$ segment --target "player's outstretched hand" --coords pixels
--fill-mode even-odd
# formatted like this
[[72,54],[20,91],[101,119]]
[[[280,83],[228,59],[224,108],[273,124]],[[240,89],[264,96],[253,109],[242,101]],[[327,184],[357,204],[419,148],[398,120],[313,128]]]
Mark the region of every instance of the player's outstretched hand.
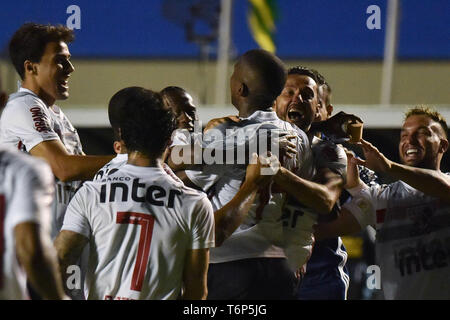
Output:
[[277,144],[278,142],[280,158],[284,156],[288,157],[289,158],[294,158],[297,153],[295,141],[297,139],[297,135],[286,133],[281,133],[276,142]]
[[361,138],[359,145],[361,146],[364,154],[365,160],[362,160],[354,157],[350,160],[357,165],[362,165],[368,168],[377,172],[386,172],[390,170],[392,162],[383,155],[377,148],[367,141]]
[[345,129],[349,123],[353,123],[357,122],[364,123],[361,119],[355,115],[346,113],[342,111],[326,120],[326,124],[324,128],[322,128],[324,134],[330,137],[334,137],[343,141],[347,141],[351,138]]
[[280,167],[279,161],[277,157],[269,152],[268,156],[259,156],[255,153],[253,153],[250,163],[247,167],[245,182],[253,185],[257,188],[261,188],[270,182]]
[[346,185],[343,187],[346,189],[350,189],[355,187],[359,185],[359,171],[356,162],[351,159],[356,158],[354,152],[343,147],[344,151],[346,152],[347,158],[347,174]]

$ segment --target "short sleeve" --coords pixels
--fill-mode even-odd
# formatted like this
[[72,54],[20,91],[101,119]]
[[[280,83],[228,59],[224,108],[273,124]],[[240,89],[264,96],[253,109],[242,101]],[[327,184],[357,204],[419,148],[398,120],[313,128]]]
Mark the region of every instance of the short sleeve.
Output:
[[59,139],[59,136],[52,129],[50,117],[46,111],[44,106],[32,97],[23,97],[14,100],[8,104],[2,114],[1,127],[1,142],[17,147],[17,145],[20,141],[25,147],[26,151],[30,151],[36,145],[44,141]]
[[218,165],[212,164],[214,165],[206,165],[202,166],[202,170],[185,170],[186,175],[192,183],[201,188],[205,192],[215,184],[220,178],[223,171],[224,165]]
[[196,204],[193,215],[192,232],[192,240],[190,249],[201,249],[213,247],[215,246],[214,219],[214,214],[212,206],[209,200],[205,196]]
[[173,131],[171,140],[172,140],[170,147],[179,146],[183,146],[192,144],[191,143],[191,139],[190,132],[186,129],[177,129]]
[[83,235],[89,239],[91,231],[89,222],[87,216],[87,210],[88,210],[86,202],[89,196],[87,190],[88,192],[86,185],[83,185],[77,192],[70,202],[65,213],[64,222],[61,230],[66,230],[75,232]]
[[12,197],[9,204],[8,209],[11,213],[11,226],[14,227],[19,224],[25,222],[35,222],[41,225],[45,232],[49,234],[51,207],[54,191],[53,175],[49,166],[41,160],[34,159],[30,159],[25,164],[19,161],[13,165],[14,170],[12,184]]
[[372,195],[371,189],[367,188],[368,189],[363,189],[353,197],[351,201],[343,205],[343,209],[344,208],[350,211],[357,220],[362,228],[369,226],[375,226],[376,222],[376,205],[377,199]]

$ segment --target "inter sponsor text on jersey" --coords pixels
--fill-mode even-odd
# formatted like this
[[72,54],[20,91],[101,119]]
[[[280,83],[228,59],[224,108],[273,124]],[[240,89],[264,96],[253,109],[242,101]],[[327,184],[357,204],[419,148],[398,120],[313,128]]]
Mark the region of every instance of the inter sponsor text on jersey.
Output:
[[377,186],[361,190],[345,207],[351,211],[362,227],[370,225],[376,228],[376,256],[381,272],[381,283],[383,292],[386,299],[450,299],[450,256],[449,252],[450,236],[450,206],[436,198],[428,196],[403,182],[399,181],[389,185]]
[[90,255],[84,295],[89,299],[176,299],[181,291],[184,262],[187,250],[214,247],[214,219],[211,204],[204,194],[184,186],[182,182],[173,178],[161,167],[141,167],[125,164],[117,171],[98,181],[85,183],[75,195],[68,208],[62,229],[73,231],[88,236]]

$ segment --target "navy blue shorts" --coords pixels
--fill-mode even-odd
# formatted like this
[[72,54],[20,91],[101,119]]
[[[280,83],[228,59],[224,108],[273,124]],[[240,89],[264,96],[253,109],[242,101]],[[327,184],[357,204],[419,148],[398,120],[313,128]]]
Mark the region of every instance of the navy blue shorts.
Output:
[[346,300],[349,281],[346,269],[344,269],[346,276],[344,276],[339,272],[337,268],[331,268],[328,270],[323,270],[322,272],[306,273],[300,281],[297,292],[297,299],[302,300]]

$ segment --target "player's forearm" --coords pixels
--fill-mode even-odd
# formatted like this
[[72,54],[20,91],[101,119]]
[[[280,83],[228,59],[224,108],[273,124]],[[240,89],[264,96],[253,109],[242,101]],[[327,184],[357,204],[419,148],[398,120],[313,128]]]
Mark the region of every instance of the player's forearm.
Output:
[[46,246],[47,241],[41,233],[39,225],[32,222],[25,222],[16,226],[14,231],[15,237],[15,243],[18,261],[24,269],[33,288],[37,291],[39,295],[45,299],[62,299],[64,295],[63,289],[61,283],[61,278],[58,276],[56,258],[52,254],[54,249],[49,245]]
[[70,155],[66,155],[68,156],[62,157],[51,164],[52,170],[55,175],[59,180],[64,181],[91,180],[99,169],[100,169],[115,156],[112,155],[108,156],[92,156]]
[[54,241],[54,246],[56,250],[59,269],[60,276],[63,281],[64,287],[65,292],[71,297],[71,292],[67,286],[67,281],[68,275],[67,271],[69,266],[76,264],[82,253],[83,249],[89,240],[84,236],[75,232],[70,231],[66,230],[62,230],[59,234]]
[[233,199],[223,207],[214,213],[215,219],[215,241],[216,247],[220,246],[239,226],[247,215],[255,199],[257,191],[257,186],[244,182],[240,189]]
[[65,297],[61,279],[58,273],[55,260],[41,252],[35,254],[28,259],[22,259],[22,265],[26,271],[28,280],[41,297],[48,300],[60,300]]
[[184,300],[206,300],[207,296],[207,289],[206,280],[200,281],[197,279],[192,279],[192,281],[186,282],[185,281],[184,287],[183,294],[181,298]]
[[330,213],[340,194],[334,188],[330,190],[327,186],[303,179],[294,174],[285,168],[281,168],[274,178],[274,181],[284,190],[304,205],[316,211],[321,214],[326,214]]
[[351,212],[344,208],[341,212],[337,219],[333,220],[332,222],[320,224],[315,227],[314,237],[316,241],[321,241],[326,239],[335,238],[339,236],[353,235],[361,230],[361,226]]
[[392,177],[400,180],[430,196],[436,197],[448,203],[450,202],[450,177],[436,170],[418,168],[391,162],[390,168],[387,173]]

